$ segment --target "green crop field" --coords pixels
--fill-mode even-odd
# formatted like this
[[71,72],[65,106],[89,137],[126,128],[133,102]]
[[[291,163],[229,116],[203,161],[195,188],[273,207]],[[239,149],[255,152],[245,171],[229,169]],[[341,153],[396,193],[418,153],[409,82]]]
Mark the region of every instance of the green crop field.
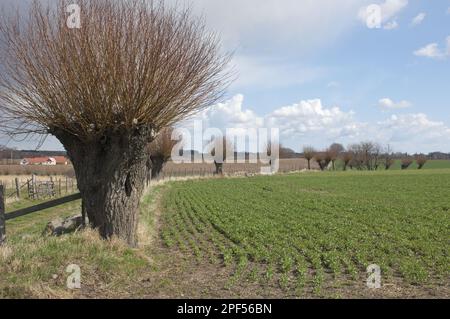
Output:
[[[0,250],[0,298],[103,298],[293,298],[418,297],[449,298],[450,169],[362,172],[316,172],[242,178],[215,178],[186,181],[173,181],[153,187],[142,200],[139,237],[141,246],[133,250],[118,240],[102,241],[93,230],[82,230],[59,237],[42,236],[42,232],[47,222],[57,217],[70,216],[79,212],[79,201],[6,222],[7,242]],[[80,265],[82,272],[82,289],[74,291],[66,289],[66,267],[70,264]],[[369,289],[366,285],[367,277],[366,268],[373,263],[381,267],[382,289]],[[6,204],[8,211],[36,204],[28,200]]]
[[240,179],[219,179],[173,183],[163,196],[162,209],[162,236],[164,244],[202,262],[217,263],[234,270],[230,273],[229,287],[242,282],[254,282],[263,287],[277,287],[290,296],[319,295],[329,288],[349,287],[349,296],[359,295],[356,289],[364,289],[367,265],[376,264],[381,267],[383,284],[403,289],[410,287],[426,287],[433,289],[449,288],[450,188],[450,170],[442,170],[371,172],[311,173]]

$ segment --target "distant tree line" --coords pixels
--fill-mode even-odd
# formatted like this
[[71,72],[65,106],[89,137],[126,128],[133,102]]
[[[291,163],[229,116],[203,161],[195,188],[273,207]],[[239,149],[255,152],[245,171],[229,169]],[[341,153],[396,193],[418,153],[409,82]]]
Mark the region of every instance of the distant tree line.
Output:
[[[296,152],[292,149],[279,144],[279,155],[280,159],[291,159],[303,157],[308,161],[308,169],[311,169],[311,163],[316,162],[323,171],[330,166],[331,169],[337,169],[336,164],[339,159],[345,171],[347,168],[371,170],[382,168],[387,169],[392,167],[396,160],[401,161],[402,168],[408,168],[415,160],[421,169],[428,160],[450,160],[450,153],[434,152],[427,154],[411,154],[399,152],[394,152],[389,145],[384,147],[374,142],[360,142],[362,143],[349,145],[346,149],[342,144],[334,143],[324,150],[320,151],[311,146],[305,146],[302,153]],[[150,156],[148,163],[149,168],[153,165],[152,174],[154,178],[159,174],[166,162],[170,160],[170,152],[177,141],[171,141],[171,135],[174,129],[169,127],[161,131],[156,140],[149,146]],[[67,156],[66,151],[19,150],[16,148],[0,145],[0,164],[10,164],[24,158],[30,157],[53,156]],[[235,151],[235,158],[241,158],[250,159],[250,153]],[[191,153],[192,158],[200,152],[189,150],[184,150],[184,152]]]
[[303,157],[308,161],[308,169],[311,169],[311,162],[314,161],[317,163],[321,170],[331,169],[336,171],[338,161],[340,162],[343,170],[351,169],[372,171],[381,169],[390,170],[398,159],[401,165],[402,170],[409,168],[415,161],[418,169],[422,169],[429,159],[435,159],[436,153],[407,155],[407,153],[395,153],[389,145],[383,147],[378,143],[368,141],[349,145],[346,149],[342,144],[334,143],[324,150],[319,151],[310,145],[303,148]]

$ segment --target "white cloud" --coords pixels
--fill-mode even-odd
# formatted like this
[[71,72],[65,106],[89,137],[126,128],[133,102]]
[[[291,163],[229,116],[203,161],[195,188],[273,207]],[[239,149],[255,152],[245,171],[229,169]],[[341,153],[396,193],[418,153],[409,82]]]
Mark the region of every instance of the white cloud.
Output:
[[381,4],[381,9],[383,17],[383,19],[388,20],[396,15],[405,8],[406,8],[408,4],[408,0],[386,0],[385,2]]
[[208,25],[220,33],[227,48],[232,49],[250,49],[266,54],[275,50],[279,51],[289,48],[291,53],[314,52],[318,47],[327,46],[334,41],[346,30],[352,27],[353,23],[352,18],[362,4],[373,0],[347,0],[343,1],[329,0],[285,0],[281,2],[277,0],[229,0],[225,1],[199,0],[194,1],[188,0],[169,0],[173,3],[183,4],[184,2],[191,3],[195,12],[202,13]]
[[439,48],[437,43],[433,43],[426,45],[426,46],[415,51],[414,52],[414,53],[416,56],[432,58],[442,58],[444,55]]
[[447,14],[449,14],[450,16],[450,6],[447,10]]
[[432,43],[425,46],[415,51],[414,50],[414,55],[422,57],[432,58],[436,59],[440,59],[445,58],[445,57],[450,55],[450,35],[446,40],[446,47],[445,51],[441,50],[438,43]]
[[390,143],[396,150],[414,152],[430,152],[438,150],[448,151],[450,148],[450,128],[443,123],[430,120],[424,113],[415,114],[393,115],[385,121],[379,122],[376,125],[379,133],[377,139],[384,143]]
[[422,12],[423,13],[419,13],[412,21],[411,24],[414,26],[416,26],[422,23],[426,17],[426,13]]
[[[386,0],[379,4],[381,12],[381,23],[384,24],[383,28],[387,30],[391,30],[397,28],[398,24],[395,18],[400,12],[408,6],[408,0]],[[368,6],[363,6],[365,7],[360,8],[358,16],[361,21],[366,24],[369,18]]]
[[[301,145],[311,144],[318,148],[325,147],[333,142],[340,142],[344,144],[356,143],[365,140],[373,140],[385,145],[390,144],[398,151],[417,152],[450,151],[450,128],[443,123],[431,120],[424,113],[393,115],[385,120],[371,123],[359,121],[356,117],[355,113],[351,111],[347,112],[338,107],[325,107],[320,99],[304,100],[294,104],[278,108],[267,114],[259,116],[252,110],[244,107],[244,95],[237,95],[229,100],[211,107],[198,115],[196,119],[201,119],[205,127],[216,127],[223,130],[227,128],[236,128],[235,132],[240,132],[247,128],[259,128],[263,127],[280,129],[281,142],[287,146],[298,150]],[[393,103],[386,104],[406,107],[409,103],[405,101],[394,103],[390,99],[386,99]],[[184,127],[190,127],[187,122]]]
[[411,103],[405,100],[399,101],[400,102],[395,102],[389,98],[383,98],[379,100],[378,104],[380,108],[385,109],[402,109],[411,107],[412,105]]
[[385,24],[383,28],[386,30],[391,30],[396,29],[400,26],[399,25],[396,20],[389,22]]
[[244,128],[249,127],[258,127],[263,125],[263,120],[257,117],[256,113],[251,110],[247,110],[243,109],[244,95],[236,95],[230,100],[226,103],[221,103],[217,104],[214,108],[209,109],[205,114],[208,119],[214,123],[218,123],[222,122],[227,124],[227,126],[232,127]]
[[225,1],[213,0],[166,0],[165,3],[174,4],[181,6],[186,3],[190,5],[195,13],[203,16],[208,27],[218,33],[223,42],[225,50],[236,52],[234,61],[235,69],[239,72],[237,81],[233,84],[232,89],[253,87],[258,88],[276,88],[302,84],[316,78],[324,71],[317,68],[307,68],[300,64],[285,61],[307,61],[302,57],[315,56],[319,50],[323,50],[332,46],[347,31],[354,27],[354,17],[359,7],[374,0],[347,0],[343,1],[329,0],[263,0],[229,0]]
[[253,111],[243,107],[244,99],[243,95],[237,95],[224,103],[220,103],[207,109],[189,121],[186,121],[182,126],[186,128],[193,128],[193,120],[202,120],[204,127],[209,127],[220,128],[225,134],[225,129],[235,128],[234,132],[239,132],[239,129],[250,128],[279,128],[282,141],[288,141],[293,138],[303,141],[320,145],[325,141],[330,143],[341,138],[357,138],[361,129],[364,124],[355,121],[353,112],[344,112],[338,107],[325,108],[320,99],[307,100],[288,106],[280,107],[271,112],[260,117]]
[[359,134],[361,129],[364,124],[356,122],[353,112],[344,112],[338,107],[325,108],[319,98],[312,100],[306,100],[292,105],[279,108],[266,116],[266,125],[269,127],[276,127],[280,128],[280,136],[287,138],[295,138],[300,140],[304,143],[315,141],[316,144],[322,144],[324,141],[331,142],[338,139],[347,138],[356,138]]
[[[219,103],[206,109],[192,118],[186,121],[187,123],[197,120],[202,120],[205,126],[221,128],[221,129],[230,128],[262,127],[264,123],[264,120],[256,115],[256,113],[249,109],[244,109],[243,105],[244,99],[244,95],[238,94],[223,103]],[[182,125],[186,127],[186,124]]]

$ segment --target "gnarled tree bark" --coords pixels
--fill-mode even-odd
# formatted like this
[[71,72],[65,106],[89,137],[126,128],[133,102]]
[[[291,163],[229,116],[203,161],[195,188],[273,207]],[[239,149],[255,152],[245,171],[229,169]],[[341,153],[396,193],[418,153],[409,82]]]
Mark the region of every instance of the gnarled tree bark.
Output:
[[50,132],[55,135],[65,147],[73,164],[84,206],[92,227],[98,229],[102,238],[110,238],[116,236],[126,241],[131,246],[137,246],[137,239],[136,232],[138,223],[139,205],[144,188],[147,171],[147,156],[144,148],[152,138],[152,129],[148,127],[140,127],[129,130],[122,130],[107,132],[103,138],[86,142],[80,140],[75,136],[61,129],[54,129]]

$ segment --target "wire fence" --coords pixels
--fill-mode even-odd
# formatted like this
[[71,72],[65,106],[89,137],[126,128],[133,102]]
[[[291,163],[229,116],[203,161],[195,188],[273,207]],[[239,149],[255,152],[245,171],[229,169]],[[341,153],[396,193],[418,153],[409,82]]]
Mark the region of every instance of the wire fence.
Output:
[[[185,164],[176,164],[172,162],[168,162],[156,179],[157,181],[180,178],[191,177],[206,177],[215,175],[215,166],[212,164],[199,163]],[[227,164],[225,163],[223,167],[223,174],[229,176],[241,176],[250,174],[255,175],[260,173],[261,169],[264,165],[260,163],[259,164],[245,163],[239,163]],[[302,159],[284,159],[279,161],[279,173],[287,173],[301,171],[308,168],[308,164],[306,160]],[[311,163],[312,169],[318,169],[315,164]]]
[[37,200],[70,194],[71,194],[77,191],[77,183],[75,178],[69,178],[39,177],[33,176],[30,178],[15,178],[7,180],[0,180],[0,185],[4,186],[5,200],[10,201],[25,199],[33,200]]

